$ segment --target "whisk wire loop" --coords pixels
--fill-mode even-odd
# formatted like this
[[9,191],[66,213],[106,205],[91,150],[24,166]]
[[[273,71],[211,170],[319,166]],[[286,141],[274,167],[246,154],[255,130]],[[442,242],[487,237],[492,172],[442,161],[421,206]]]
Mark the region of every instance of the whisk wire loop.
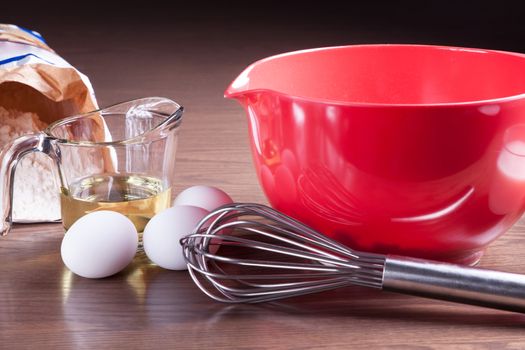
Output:
[[[297,221],[262,205],[247,203],[238,203],[219,208],[203,219],[191,234],[181,241],[185,258],[187,262],[190,275],[200,289],[215,300],[226,302],[262,302],[337,288],[350,285],[359,285],[380,288],[382,279],[384,256],[376,254],[360,254],[335,242]],[[227,255],[227,249],[243,251],[245,256],[237,254]],[[216,246],[221,246],[218,252]]]

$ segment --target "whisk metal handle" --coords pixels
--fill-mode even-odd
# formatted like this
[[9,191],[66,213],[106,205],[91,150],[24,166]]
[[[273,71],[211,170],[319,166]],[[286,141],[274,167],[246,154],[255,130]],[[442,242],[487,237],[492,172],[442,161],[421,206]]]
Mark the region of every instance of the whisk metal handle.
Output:
[[387,256],[385,263],[383,278],[383,289],[400,293],[427,297],[431,298],[482,306],[525,313],[525,275],[473,268],[444,263],[394,256]]

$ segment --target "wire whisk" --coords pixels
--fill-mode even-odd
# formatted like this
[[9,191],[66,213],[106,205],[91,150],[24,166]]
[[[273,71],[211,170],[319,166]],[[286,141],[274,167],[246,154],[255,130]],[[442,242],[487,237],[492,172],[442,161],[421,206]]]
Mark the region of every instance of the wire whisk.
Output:
[[193,233],[181,240],[189,272],[196,285],[207,295],[217,301],[229,303],[247,302],[252,303],[264,302],[355,285],[387,290],[409,294],[521,312],[525,312],[525,275],[480,269],[424,260],[356,251],[338,243],[296,220],[264,205],[249,203],[233,203],[216,209],[200,221]]

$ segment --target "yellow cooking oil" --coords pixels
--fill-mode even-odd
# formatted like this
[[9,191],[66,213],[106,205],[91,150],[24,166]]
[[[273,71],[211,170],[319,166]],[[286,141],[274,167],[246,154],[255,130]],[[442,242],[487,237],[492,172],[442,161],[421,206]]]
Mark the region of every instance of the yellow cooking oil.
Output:
[[157,178],[139,175],[102,174],[83,178],[69,185],[69,189],[62,187],[61,192],[61,207],[63,224],[66,230],[78,219],[88,213],[101,210],[109,210],[119,212],[128,217],[133,223],[139,233],[143,232],[144,228],[150,219],[157,213],[170,206],[171,198],[171,188],[167,187],[163,181]]

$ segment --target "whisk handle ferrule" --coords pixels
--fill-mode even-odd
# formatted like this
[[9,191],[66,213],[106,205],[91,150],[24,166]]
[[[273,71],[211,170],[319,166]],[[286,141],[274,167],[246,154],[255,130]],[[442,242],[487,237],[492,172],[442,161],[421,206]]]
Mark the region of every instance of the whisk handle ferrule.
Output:
[[383,274],[383,289],[400,293],[421,296],[438,299],[525,313],[525,275],[473,268],[444,263],[401,257],[387,256]]

